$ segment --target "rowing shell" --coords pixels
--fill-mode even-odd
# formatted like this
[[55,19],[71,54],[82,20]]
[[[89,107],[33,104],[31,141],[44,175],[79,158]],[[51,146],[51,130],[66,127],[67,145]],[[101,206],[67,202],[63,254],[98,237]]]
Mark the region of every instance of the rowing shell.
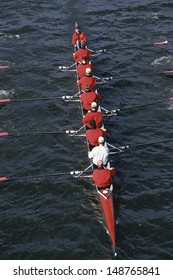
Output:
[[[103,212],[107,230],[108,235],[109,234],[113,247],[113,249],[116,256],[115,250],[116,246],[115,233],[115,221],[114,216],[113,197],[113,185],[112,185],[108,188],[100,190],[97,186],[95,186],[99,197]],[[81,104],[81,109],[82,117],[84,116],[83,113],[82,102]],[[87,148],[89,152],[89,144],[87,138]],[[91,168],[93,172],[93,164],[91,159]],[[109,169],[110,165],[110,161],[107,166]],[[101,111],[100,105],[98,109],[99,110]],[[102,124],[102,127],[104,127],[104,124]],[[78,76],[77,74],[77,78],[78,80]],[[80,89],[79,87],[79,90],[81,93]],[[73,50],[76,51],[76,50],[77,49]],[[107,145],[107,143],[104,144]]]
[[111,185],[111,187],[104,190],[100,190],[96,187],[97,192],[99,196],[106,223],[109,235],[110,235],[110,239],[111,239],[114,251],[115,251],[116,244],[115,237],[115,224],[114,215],[113,198],[113,185]]

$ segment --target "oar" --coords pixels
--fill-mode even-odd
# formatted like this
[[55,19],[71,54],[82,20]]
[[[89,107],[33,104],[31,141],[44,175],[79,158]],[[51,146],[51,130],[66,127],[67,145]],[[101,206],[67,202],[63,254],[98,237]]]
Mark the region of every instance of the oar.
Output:
[[66,95],[67,96],[55,97],[45,97],[35,98],[17,99],[0,99],[0,103],[15,102],[19,102],[36,101],[40,100],[43,101],[48,100],[52,100],[61,99],[65,101],[69,100],[73,98],[78,94],[80,93],[78,93],[72,96]]
[[68,66],[63,66],[48,68],[41,67],[37,68],[33,66],[32,68],[15,68],[14,66],[8,65],[0,65],[0,69],[7,69],[12,70],[16,72],[17,71],[32,71],[36,70],[41,71],[45,70],[46,71],[57,71],[58,69],[62,71],[76,71],[76,69],[70,69],[77,64],[75,63],[77,62],[73,63],[72,65]]
[[158,72],[151,72],[153,73],[149,72],[151,73],[138,74],[130,75],[122,77],[120,76],[113,77],[113,76],[103,78],[95,76],[94,76],[96,79],[102,81],[99,83],[98,81],[97,84],[101,84],[106,83],[106,82],[114,79],[114,80],[118,80],[127,79],[131,77],[136,77],[143,76],[154,75],[163,74],[167,76],[171,76],[169,77],[173,76],[173,70],[166,70],[168,71]]
[[[59,66],[59,69],[63,71],[67,71],[68,70],[74,66],[76,66],[77,62],[74,63],[69,66]],[[73,70],[76,71],[76,69]]]
[[166,70],[168,71],[158,72],[153,72],[141,74],[137,74],[125,76],[121,77],[122,76],[110,77],[111,79],[108,80],[114,80],[112,79],[116,80],[129,79],[127,78],[134,77],[144,76],[155,75],[162,74],[167,76],[171,76],[169,77],[173,76],[173,70]]
[[77,130],[72,134],[70,134],[70,136],[74,136],[83,129],[85,128],[85,124]]
[[[81,91],[78,91],[77,93],[71,96],[69,96],[71,97],[67,99],[67,97],[65,101],[72,101],[74,98],[75,97],[81,94]],[[77,100],[78,100],[78,99],[77,98]]]
[[[92,163],[81,172],[77,174],[74,174],[74,177],[77,178],[81,177],[85,177],[86,176],[81,176],[82,174],[88,172],[89,169],[92,168],[93,164]],[[91,176],[92,175],[88,176],[91,177]]]
[[49,134],[47,135],[53,134],[51,135],[56,134],[54,135],[58,134],[65,133],[69,135],[70,136],[72,136],[79,132],[83,127],[77,130],[65,130],[53,131],[37,132],[15,132],[17,133],[13,132],[0,132],[0,137],[10,136],[17,137],[25,136],[29,136],[32,135],[30,136]]
[[173,141],[173,137],[172,139],[170,139],[159,141],[152,142],[146,143],[137,144],[129,145],[119,146],[117,147],[112,145],[108,143],[107,142],[108,146],[109,146],[117,151],[114,152],[110,152],[110,154],[116,154],[118,150],[118,152],[123,152],[128,149],[131,148],[146,146],[150,146],[159,144],[164,143],[171,142]]
[[76,171],[65,172],[59,173],[50,174],[38,175],[20,176],[12,177],[1,176],[0,178],[0,182],[2,182],[14,180],[18,180],[23,179],[21,180],[28,179],[34,179],[48,177],[56,177],[61,176],[70,175],[75,178],[80,177],[81,174],[88,172],[87,170],[88,168],[87,169],[80,171],[76,170]]
[[7,69],[11,67],[7,65],[0,65],[0,69]]
[[98,80],[107,81],[112,80],[114,78],[112,76],[108,77],[99,77],[94,75],[93,77]]
[[47,71],[51,72],[60,70],[64,72],[69,71],[74,72],[77,70],[75,69],[67,69],[69,68],[62,69],[58,67],[50,68],[46,68],[42,67],[44,68],[38,67],[39,68],[34,67],[30,68],[14,68],[14,66],[12,67],[8,65],[2,65],[4,66],[0,66],[0,69],[6,69],[11,70],[15,73],[22,72],[26,71],[24,72],[35,71]]
[[[173,70],[168,70],[166,71],[160,72],[156,72],[148,73],[140,74],[137,76],[141,76],[154,75],[163,74],[167,76],[173,76]],[[130,75],[127,77],[136,77],[136,75]]]
[[168,42],[166,39],[165,41],[155,42],[148,44],[147,44],[131,45],[123,47],[118,47],[118,48],[116,47],[108,49],[93,50],[89,49],[91,52],[100,53],[101,53],[113,50],[120,50],[132,48],[140,48],[153,46],[160,45],[158,46],[168,44]]
[[116,114],[120,112],[121,111],[129,110],[142,107],[147,106],[154,105],[160,103],[168,102],[169,101],[173,101],[173,97],[170,98],[162,100],[149,103],[138,105],[129,107],[119,108],[111,110],[108,110],[102,107],[100,108],[106,112],[104,113],[108,115],[111,114]]

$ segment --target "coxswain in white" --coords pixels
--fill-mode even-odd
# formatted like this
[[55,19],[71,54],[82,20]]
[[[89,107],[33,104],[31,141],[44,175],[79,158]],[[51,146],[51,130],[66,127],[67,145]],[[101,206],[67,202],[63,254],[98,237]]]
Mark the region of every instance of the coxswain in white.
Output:
[[109,158],[109,150],[105,145],[105,138],[101,136],[98,139],[98,143],[99,145],[93,148],[91,152],[90,150],[88,153],[88,157],[93,161],[94,168],[97,168],[97,162],[100,160],[102,160],[103,164],[103,166],[107,166],[107,165]]

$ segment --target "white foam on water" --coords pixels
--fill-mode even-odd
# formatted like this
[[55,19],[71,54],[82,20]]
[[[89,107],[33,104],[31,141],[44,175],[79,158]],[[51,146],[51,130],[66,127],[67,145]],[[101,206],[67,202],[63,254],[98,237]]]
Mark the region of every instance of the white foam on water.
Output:
[[20,39],[20,35],[19,34],[13,35],[15,34],[1,33],[0,31],[0,38],[3,39],[12,39],[17,38],[15,39]]
[[15,92],[13,88],[12,90],[0,90],[0,97],[8,97]]
[[158,58],[157,58],[150,64],[153,65],[160,65],[164,63],[171,63],[172,62],[173,64],[173,56],[169,55],[171,56],[165,56]]

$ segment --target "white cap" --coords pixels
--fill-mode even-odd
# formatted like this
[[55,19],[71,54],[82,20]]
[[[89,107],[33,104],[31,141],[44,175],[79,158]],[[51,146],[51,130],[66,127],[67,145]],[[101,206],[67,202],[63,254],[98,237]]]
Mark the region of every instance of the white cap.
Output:
[[97,107],[97,103],[96,102],[92,102],[91,105],[92,108],[96,108]]
[[91,69],[90,68],[86,68],[86,74],[90,74],[91,73]]
[[100,143],[104,143],[105,141],[104,137],[100,136],[98,139],[99,144]]

